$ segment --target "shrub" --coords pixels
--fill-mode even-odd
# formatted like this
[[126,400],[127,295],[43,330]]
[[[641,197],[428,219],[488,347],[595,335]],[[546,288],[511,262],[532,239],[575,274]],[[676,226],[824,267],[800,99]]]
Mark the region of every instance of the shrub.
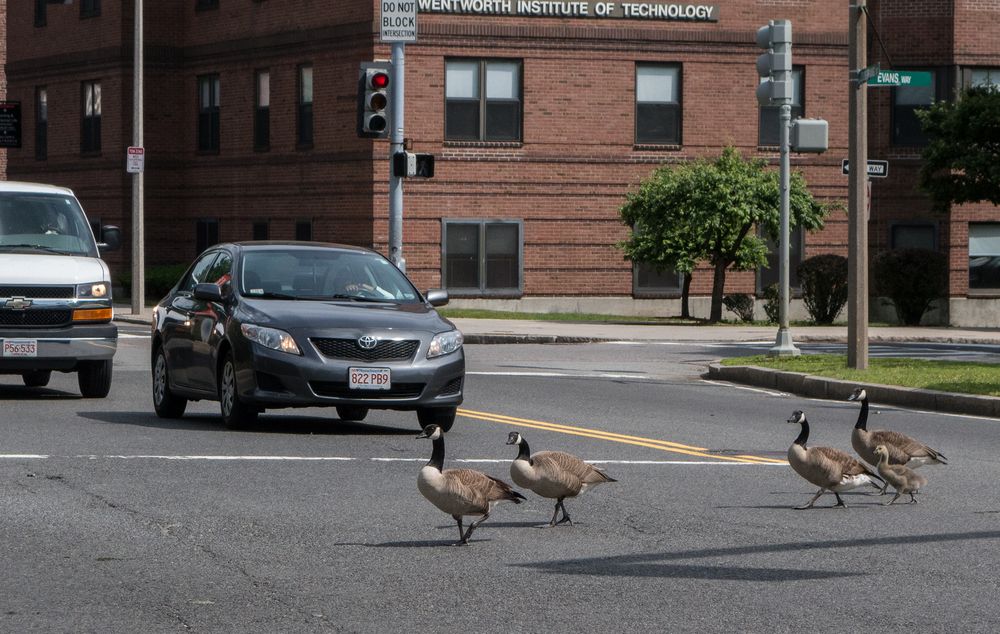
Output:
[[804,304],[812,319],[818,324],[831,324],[840,312],[848,300],[848,259],[842,256],[833,254],[824,254],[808,258],[801,262],[797,269]]
[[779,323],[780,317],[780,292],[777,284],[771,284],[763,289],[762,295],[764,300],[764,310],[769,322],[775,324]]
[[723,303],[726,308],[737,315],[742,322],[752,322],[754,315],[754,298],[746,294],[727,295],[723,299]]
[[947,256],[937,251],[922,249],[897,249],[884,252],[878,255],[873,263],[872,276],[875,293],[889,298],[895,307],[898,318],[904,325],[918,325],[933,301],[945,295],[947,291],[948,279],[948,265]]
[[[145,274],[145,291],[146,299],[152,299],[159,300],[167,294],[183,275],[187,268],[188,264],[176,264],[172,265],[160,265],[147,267]],[[126,296],[131,296],[132,271],[126,271],[119,274],[118,279]]]

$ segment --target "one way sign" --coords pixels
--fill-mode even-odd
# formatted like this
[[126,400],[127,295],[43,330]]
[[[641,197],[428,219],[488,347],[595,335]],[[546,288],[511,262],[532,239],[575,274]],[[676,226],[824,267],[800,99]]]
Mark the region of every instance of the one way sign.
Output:
[[[883,178],[887,177],[888,169],[888,160],[867,160],[867,175],[870,177]],[[848,159],[842,159],[842,173],[846,175],[849,174],[849,163]]]

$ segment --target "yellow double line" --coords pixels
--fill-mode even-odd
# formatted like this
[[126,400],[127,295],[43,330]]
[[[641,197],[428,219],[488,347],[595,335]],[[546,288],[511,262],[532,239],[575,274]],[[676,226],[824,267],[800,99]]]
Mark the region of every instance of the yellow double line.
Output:
[[694,456],[719,461],[727,461],[748,464],[785,464],[786,461],[750,455],[727,456],[707,453],[707,448],[698,447],[660,440],[547,422],[463,409],[459,408],[458,414],[465,417],[485,421],[539,429],[656,449],[667,452]]

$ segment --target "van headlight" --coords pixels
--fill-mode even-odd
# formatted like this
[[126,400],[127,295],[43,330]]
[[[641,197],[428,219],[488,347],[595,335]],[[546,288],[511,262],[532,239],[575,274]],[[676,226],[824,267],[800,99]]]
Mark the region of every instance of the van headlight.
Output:
[[109,297],[110,293],[110,284],[105,281],[92,283],[82,284],[77,286],[76,294],[78,298],[88,298],[88,299]]
[[241,333],[249,340],[268,348],[292,354],[301,355],[301,351],[290,334],[282,330],[251,324],[241,324]]
[[463,343],[463,336],[459,330],[453,330],[448,332],[438,334],[433,337],[428,350],[427,358],[434,358],[452,353],[460,349]]

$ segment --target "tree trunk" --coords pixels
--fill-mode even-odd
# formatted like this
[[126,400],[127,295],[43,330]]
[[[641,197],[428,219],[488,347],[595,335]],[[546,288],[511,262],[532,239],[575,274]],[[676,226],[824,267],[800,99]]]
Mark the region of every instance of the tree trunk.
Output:
[[723,300],[725,284],[726,271],[728,264],[725,260],[721,260],[715,263],[714,272],[710,315],[709,320],[712,324],[721,321],[722,317]]
[[681,316],[681,318],[690,318],[689,299],[690,287],[692,279],[692,273],[684,273],[683,276]]

